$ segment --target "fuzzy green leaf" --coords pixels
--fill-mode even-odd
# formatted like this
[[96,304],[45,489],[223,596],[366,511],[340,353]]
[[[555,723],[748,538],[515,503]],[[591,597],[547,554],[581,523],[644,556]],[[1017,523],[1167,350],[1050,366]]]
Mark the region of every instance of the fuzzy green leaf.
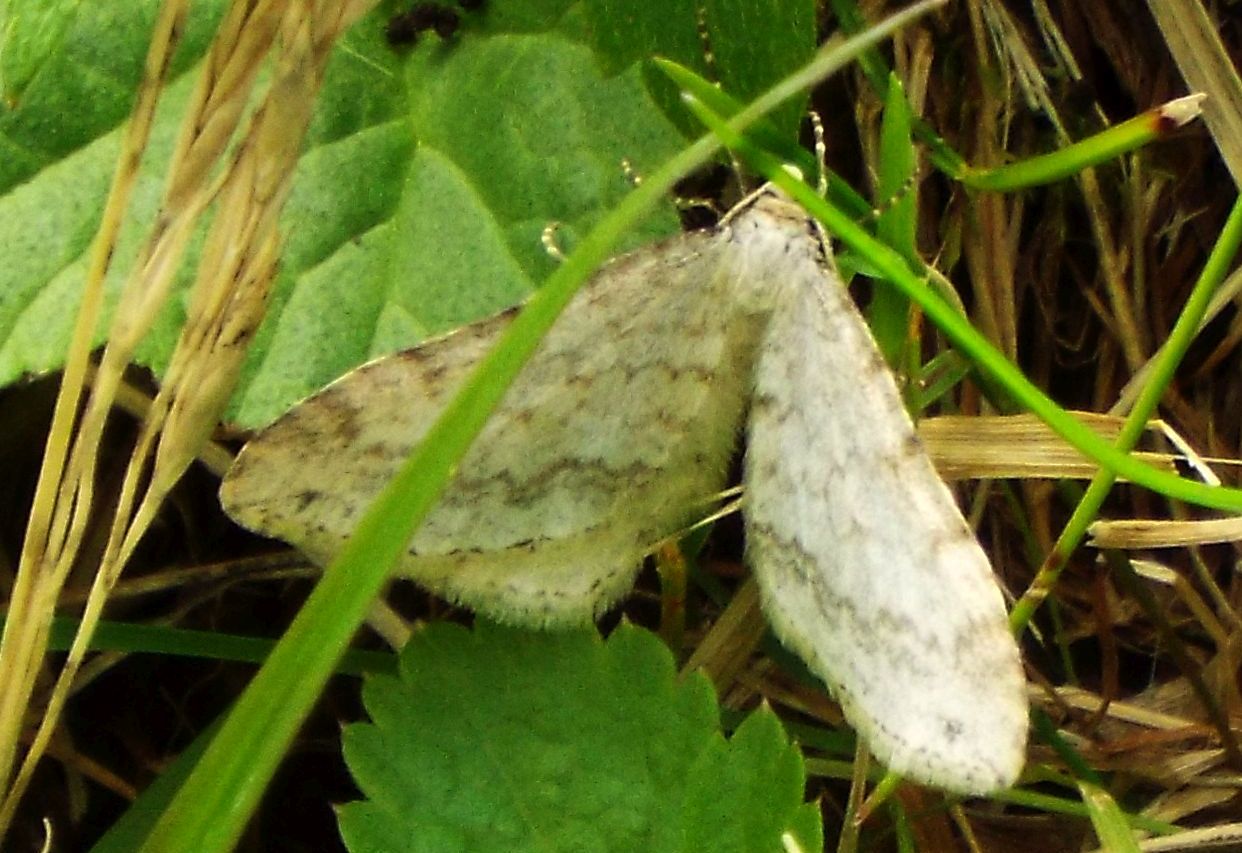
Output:
[[[554,266],[539,239],[547,225],[557,223],[556,241],[567,249],[631,188],[623,160],[640,176],[684,144],[667,115],[681,110],[666,79],[644,67],[650,54],[701,55],[693,9],[650,8],[659,20],[640,35],[631,5],[535,0],[463,13],[460,31],[449,40],[424,32],[414,48],[396,48],[385,41],[385,25],[402,3],[388,2],[348,33],[333,57],[281,225],[286,247],[268,319],[256,339],[229,416],[244,427],[264,424],[302,397],[365,360],[406,346],[521,300]],[[158,4],[153,0],[94,0],[56,18],[12,78],[22,84],[20,101],[0,114],[0,237],[8,260],[0,275],[0,384],[59,368],[72,324],[89,244],[99,217]],[[757,91],[807,55],[814,44],[814,19],[799,2],[755,16],[719,5],[708,26],[723,78],[740,92]],[[164,170],[196,69],[223,4],[216,0],[194,4],[107,284],[109,306],[159,202]],[[137,356],[158,373],[166,362],[182,319],[181,299],[172,300]],[[631,248],[677,228],[671,203],[626,241]],[[30,30],[17,29],[8,38],[33,40]],[[191,256],[178,284],[191,280]],[[668,91],[651,95],[653,77]]]
[[807,849],[818,849],[819,825],[804,808],[802,759],[769,711],[754,714],[727,743],[719,734],[718,713],[709,682],[700,675],[678,682],[670,654],[651,633],[623,625],[605,643],[592,631],[547,634],[480,624],[472,631],[446,624],[433,625],[417,635],[401,658],[400,676],[370,678],[363,694],[372,723],[348,726],[344,737],[347,762],[368,799],[341,807],[339,824],[352,851],[484,851],[781,850],[780,834],[793,831]]

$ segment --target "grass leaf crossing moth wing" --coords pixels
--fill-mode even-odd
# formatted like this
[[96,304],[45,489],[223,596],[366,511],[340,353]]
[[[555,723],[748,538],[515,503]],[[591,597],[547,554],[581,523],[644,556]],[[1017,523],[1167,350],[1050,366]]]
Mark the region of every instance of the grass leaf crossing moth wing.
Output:
[[[904,776],[963,793],[981,793],[1012,784],[1024,761],[1027,710],[1019,656],[990,564],[921,447],[882,357],[835,271],[826,239],[799,206],[768,190],[751,197],[715,228],[674,238],[613,260],[583,286],[526,365],[417,534],[399,571],[441,595],[505,622],[538,626],[581,623],[601,613],[629,591],[642,558],[656,543],[682,527],[722,486],[743,425],[748,433],[744,505],[749,561],[759,583],[766,613],[777,634],[826,683],[878,758]],[[316,560],[327,561],[514,314],[507,312],[357,369],[293,408],[243,448],[220,490],[226,511],[247,528],[290,541]]]

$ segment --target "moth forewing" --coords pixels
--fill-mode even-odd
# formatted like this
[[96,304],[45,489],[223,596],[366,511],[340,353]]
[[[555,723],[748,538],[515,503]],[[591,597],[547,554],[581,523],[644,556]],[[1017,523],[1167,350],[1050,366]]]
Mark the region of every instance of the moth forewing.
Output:
[[[460,466],[459,473],[413,540],[400,571],[440,594],[505,621],[541,625],[586,622],[629,591],[644,553],[690,520],[689,513],[722,488],[739,431],[761,319],[730,313],[732,282],[712,232],[684,236],[615,260],[584,285],[526,366]],[[508,320],[502,316],[473,325],[420,347],[367,364],[300,404],[248,444],[221,488],[225,509],[245,526],[291,541],[321,561],[335,552],[396,467],[408,454]]]
[[759,581],[768,618],[779,636],[829,684],[849,718],[881,760],[902,774],[964,793],[980,793],[1013,784],[1023,764],[1026,732],[1025,683],[1015,642],[1008,630],[1003,599],[985,556],[918,441],[895,384],[864,323],[837,276],[823,245],[792,223],[783,228],[754,229],[747,234],[746,256],[787,259],[770,286],[783,288],[759,348],[750,417],[745,479],[748,559]]

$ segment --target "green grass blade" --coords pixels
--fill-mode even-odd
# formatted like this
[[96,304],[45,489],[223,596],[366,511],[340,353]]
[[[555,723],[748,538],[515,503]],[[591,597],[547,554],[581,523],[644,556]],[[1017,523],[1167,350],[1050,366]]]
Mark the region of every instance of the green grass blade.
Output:
[[999,167],[987,169],[966,168],[954,176],[974,190],[1006,191],[1033,187],[1055,182],[1076,174],[1087,168],[1112,160],[1120,155],[1140,148],[1182,126],[1198,116],[1203,95],[1190,95],[1167,103],[1059,150]]
[[1140,849],[1128,824],[1125,814],[1112,797],[1104,789],[1084,781],[1078,784],[1101,848],[1109,853],[1139,853]]
[[[260,664],[268,657],[277,640],[269,638],[176,628],[167,626],[101,621],[93,634],[90,649],[94,651],[119,652],[129,654],[154,654]],[[343,654],[335,673],[346,675],[361,675],[367,673],[391,673],[397,664],[393,653],[352,649]],[[67,651],[77,633],[79,620],[58,616],[53,620],[49,642],[49,651]]]
[[[989,797],[993,800],[1045,813],[1079,817],[1089,817],[1090,813],[1088,806],[1081,801],[1023,789],[1010,789],[1004,791],[996,792]],[[1160,835],[1174,835],[1183,831],[1180,827],[1139,814],[1132,814],[1121,812],[1127,826],[1147,832]]]
[[130,853],[138,848],[147,837],[160,815],[175,795],[218,730],[220,723],[218,719],[200,733],[195,738],[181,753],[130,805],[122,815],[95,844],[91,849],[91,853]]
[[[917,190],[912,184],[916,166],[916,153],[912,140],[911,111],[902,86],[895,75],[890,79],[881,125],[876,208],[881,211],[876,223],[876,236],[911,261],[917,258],[916,245]],[[905,373],[919,365],[906,363],[907,357],[918,358],[907,340],[910,301],[898,288],[880,287],[875,290],[867,310],[872,333],[886,361],[898,371]]]

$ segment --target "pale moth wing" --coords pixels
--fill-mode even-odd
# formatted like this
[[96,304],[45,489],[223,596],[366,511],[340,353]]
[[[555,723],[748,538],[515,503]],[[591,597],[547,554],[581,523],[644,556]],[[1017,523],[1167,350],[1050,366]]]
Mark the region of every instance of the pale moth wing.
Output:
[[[749,412],[745,499],[749,557],[762,590],[765,610],[777,634],[829,685],[851,722],[883,762],[907,776],[963,793],[985,792],[1012,783],[1021,769],[1026,729],[1024,680],[998,588],[985,557],[921,448],[874,342],[833,269],[826,241],[800,208],[768,191],[739,207],[716,230],[681,236],[612,261],[577,294],[509,391],[413,542],[400,571],[434,591],[501,620],[539,626],[587,621],[628,592],[642,557],[694,516],[723,484],[743,420]],[[363,366],[297,406],[244,447],[220,490],[225,510],[246,527],[293,542],[318,561],[327,561],[512,316],[507,312],[408,351]]]
[[[587,622],[628,592],[644,556],[656,542],[679,529],[722,488],[740,427],[762,317],[747,318],[730,311],[732,279],[712,233],[683,236],[612,261],[582,288],[540,346],[466,456],[443,498],[421,526],[399,571],[442,595],[505,621],[539,625]],[[246,527],[292,542],[317,561],[330,560],[370,503],[507,324],[508,312],[409,350],[362,366],[294,408],[245,446],[220,489],[225,510]]]
[[781,289],[759,349],[749,422],[744,491],[748,560],[761,587],[765,613],[778,636],[826,681],[852,724],[886,766],[914,779],[965,793],[982,793],[1012,784],[1023,766],[1028,713],[1017,646],[1008,630],[1003,599],[987,559],[920,444],[891,375],[864,322],[841,283],[821,240],[809,235],[803,211],[774,199],[767,220],[739,222],[734,229],[741,256],[754,265],[752,280],[764,280],[763,269],[782,271],[766,277],[765,286]]

